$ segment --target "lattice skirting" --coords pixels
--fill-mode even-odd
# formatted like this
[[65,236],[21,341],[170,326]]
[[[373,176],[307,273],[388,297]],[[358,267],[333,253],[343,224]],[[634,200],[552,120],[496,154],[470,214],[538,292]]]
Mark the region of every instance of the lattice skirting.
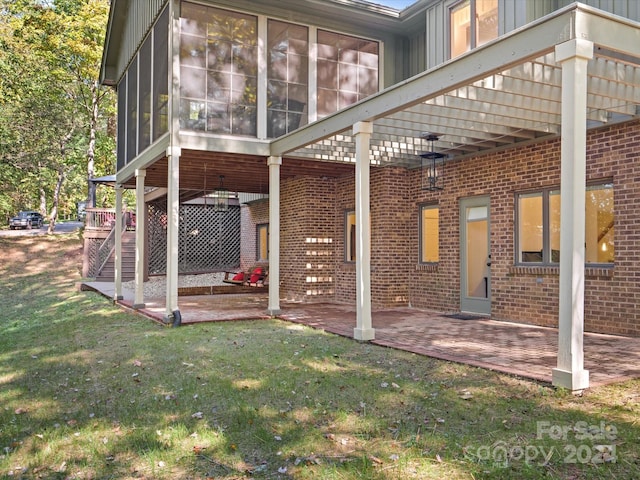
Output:
[[[216,212],[212,206],[198,205],[181,205],[179,211],[180,217],[178,267],[179,273],[187,273],[221,271],[237,268],[240,263],[240,206],[229,206],[228,212]],[[166,201],[150,203],[148,207],[149,274],[166,274],[167,236],[167,212]]]

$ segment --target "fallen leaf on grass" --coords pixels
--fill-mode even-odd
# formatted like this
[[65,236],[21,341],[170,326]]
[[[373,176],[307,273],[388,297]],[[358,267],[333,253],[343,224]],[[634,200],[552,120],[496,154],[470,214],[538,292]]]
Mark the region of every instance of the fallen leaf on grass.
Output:
[[469,400],[473,398],[473,394],[467,390],[464,390],[460,392],[459,397],[460,398],[464,400]]
[[203,412],[198,411],[200,412],[196,412],[190,416],[193,418],[200,419],[204,418],[203,417]]
[[27,413],[27,409],[23,408],[18,408],[13,412],[17,415],[19,415]]

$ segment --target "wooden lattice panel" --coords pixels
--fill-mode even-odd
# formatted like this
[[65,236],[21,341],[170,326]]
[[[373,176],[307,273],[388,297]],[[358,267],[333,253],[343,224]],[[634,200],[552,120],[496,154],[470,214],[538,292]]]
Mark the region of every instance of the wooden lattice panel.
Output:
[[[227,270],[238,266],[240,261],[240,208],[236,206],[230,206],[228,212],[217,212],[212,206],[196,205],[181,205],[179,212],[180,219],[179,234],[178,273],[187,273],[221,271]],[[167,229],[166,203],[156,202],[149,205],[148,223],[149,237],[149,270],[151,274],[161,274],[166,273]]]

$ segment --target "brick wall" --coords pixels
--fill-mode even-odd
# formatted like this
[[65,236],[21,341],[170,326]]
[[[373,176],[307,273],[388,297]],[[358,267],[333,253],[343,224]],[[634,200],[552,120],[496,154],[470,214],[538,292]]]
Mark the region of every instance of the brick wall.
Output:
[[[421,202],[436,201],[440,204],[440,262],[436,268],[422,270],[417,267],[416,280],[411,289],[410,300],[413,306],[455,311],[459,306],[459,199],[472,196],[489,195],[491,200],[492,318],[557,327],[558,303],[558,267],[514,267],[515,194],[522,191],[560,185],[560,139],[467,160],[448,163],[445,170],[445,191],[433,193],[419,190],[418,171],[411,172],[414,189],[415,209]],[[587,181],[613,179],[615,220],[615,265],[613,269],[587,268],[585,286],[585,330],[595,332],[640,335],[640,314],[637,301],[640,296],[640,285],[637,280],[640,275],[639,231],[637,220],[640,216],[640,121],[591,132],[588,136]],[[418,259],[418,232],[416,227],[412,236],[410,258]]]
[[[557,326],[558,298],[558,267],[514,267],[515,193],[560,185],[560,140],[546,142],[474,158],[447,162],[444,173],[445,189],[440,192],[422,191],[418,170],[380,168],[371,170],[371,198],[372,300],[375,306],[406,305],[443,311],[459,311],[460,289],[459,205],[462,198],[481,195],[490,195],[492,274],[492,318],[550,326]],[[637,300],[640,296],[640,232],[637,219],[640,215],[640,121],[593,131],[588,136],[587,180],[613,179],[615,219],[615,265],[614,269],[586,268],[585,327],[587,331],[619,334],[640,335],[640,311]],[[322,299],[355,302],[355,265],[344,261],[344,212],[355,209],[354,174],[337,179],[301,178],[284,181],[282,185],[282,218],[281,263],[283,297],[298,300]],[[423,203],[438,203],[440,211],[440,260],[436,266],[419,264],[419,209]]]
[[336,230],[335,226],[336,206],[336,189],[335,180],[306,177],[283,181],[281,187],[281,250],[280,265],[281,297],[293,301],[323,300],[335,301],[336,264]]

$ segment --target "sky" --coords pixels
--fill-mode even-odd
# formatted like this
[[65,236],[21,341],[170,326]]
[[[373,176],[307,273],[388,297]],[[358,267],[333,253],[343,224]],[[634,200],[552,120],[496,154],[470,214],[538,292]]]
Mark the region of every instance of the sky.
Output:
[[401,10],[417,2],[419,0],[368,0],[375,3],[387,6]]

